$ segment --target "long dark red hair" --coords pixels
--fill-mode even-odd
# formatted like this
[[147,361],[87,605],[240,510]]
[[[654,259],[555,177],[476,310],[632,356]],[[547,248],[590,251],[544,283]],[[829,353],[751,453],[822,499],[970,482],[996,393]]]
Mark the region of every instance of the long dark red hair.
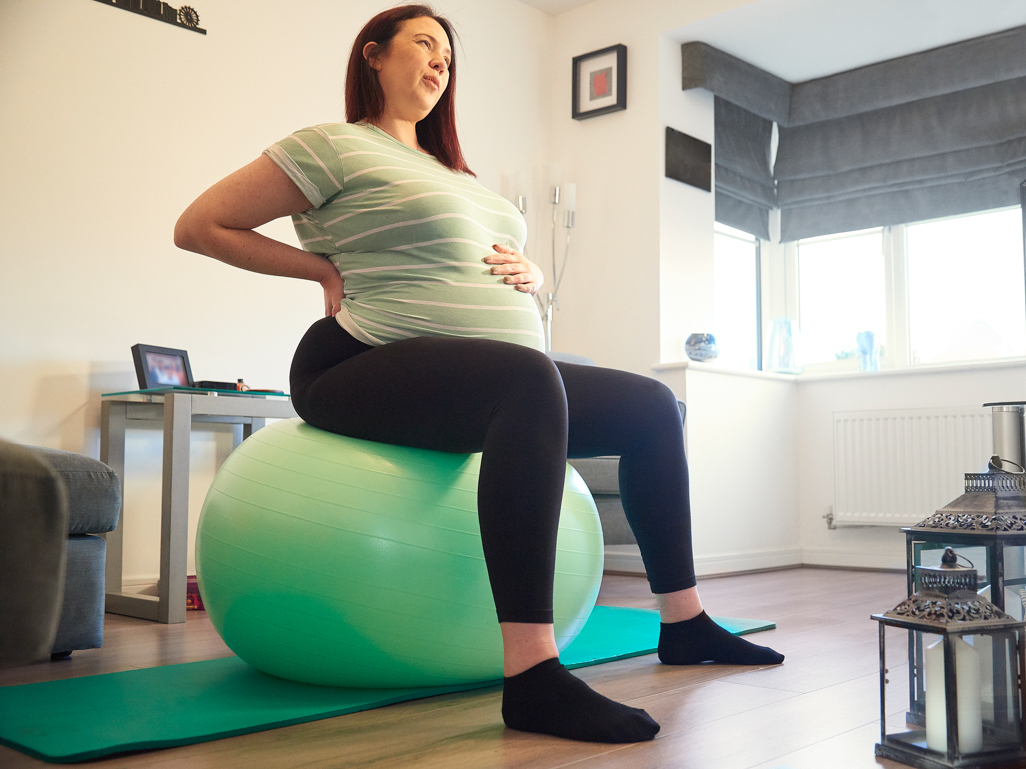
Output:
[[361,121],[375,121],[382,115],[384,108],[384,95],[377,77],[377,73],[364,58],[363,51],[367,43],[376,42],[386,50],[404,21],[427,17],[436,21],[444,30],[453,48],[449,65],[449,82],[439,101],[428,115],[416,125],[418,142],[445,166],[453,170],[476,176],[468,167],[462,153],[457,135],[455,116],[456,57],[454,32],[449,20],[436,14],[430,6],[417,4],[396,7],[377,14],[363,28],[353,44],[347,69],[345,89],[346,120],[350,123]]

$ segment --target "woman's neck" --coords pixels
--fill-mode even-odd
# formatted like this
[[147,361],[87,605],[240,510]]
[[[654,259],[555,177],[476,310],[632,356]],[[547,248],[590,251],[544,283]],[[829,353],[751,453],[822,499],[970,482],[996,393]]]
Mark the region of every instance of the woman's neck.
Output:
[[377,120],[367,122],[377,127],[411,149],[428,154],[419,143],[416,132],[416,123],[406,120],[398,119],[383,113]]

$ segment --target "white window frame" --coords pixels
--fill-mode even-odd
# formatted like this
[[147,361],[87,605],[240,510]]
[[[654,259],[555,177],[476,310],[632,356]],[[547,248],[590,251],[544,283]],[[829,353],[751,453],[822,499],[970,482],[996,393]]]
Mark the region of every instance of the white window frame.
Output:
[[[886,340],[881,356],[881,370],[900,369],[933,365],[913,363],[911,353],[907,248],[907,226],[923,224],[1016,209],[1020,206],[1007,206],[999,208],[882,227],[885,284]],[[774,318],[787,318],[799,321],[798,272],[798,241],[783,242],[761,241],[761,313],[763,348],[763,360],[766,354],[767,332]],[[857,370],[857,359],[810,363],[805,366],[805,373],[839,373]],[[771,235],[779,230],[779,210],[771,212]],[[1003,359],[981,359],[963,362],[953,361],[949,363],[984,364]]]
[[767,241],[721,223],[714,221],[714,235],[723,235],[755,246],[755,262],[756,338],[756,370],[763,371],[764,351],[764,340],[766,324],[763,315],[762,287],[763,283],[762,254],[765,247],[769,245]]

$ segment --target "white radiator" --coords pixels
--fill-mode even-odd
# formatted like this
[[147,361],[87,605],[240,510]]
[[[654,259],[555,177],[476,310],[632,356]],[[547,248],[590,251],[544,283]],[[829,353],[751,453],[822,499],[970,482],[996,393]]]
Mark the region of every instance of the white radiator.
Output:
[[964,472],[984,472],[992,450],[990,410],[980,407],[947,408],[844,412],[834,412],[834,525],[856,525],[906,526],[917,523],[961,494],[964,487]]

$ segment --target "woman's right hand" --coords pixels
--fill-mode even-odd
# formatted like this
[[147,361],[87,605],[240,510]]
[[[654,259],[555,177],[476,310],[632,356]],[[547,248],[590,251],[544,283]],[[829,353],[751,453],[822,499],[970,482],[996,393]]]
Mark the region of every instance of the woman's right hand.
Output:
[[344,286],[344,280],[339,273],[333,264],[329,262],[331,269],[320,282],[324,293],[325,317],[334,317],[340,311],[341,305],[341,300],[345,297]]

